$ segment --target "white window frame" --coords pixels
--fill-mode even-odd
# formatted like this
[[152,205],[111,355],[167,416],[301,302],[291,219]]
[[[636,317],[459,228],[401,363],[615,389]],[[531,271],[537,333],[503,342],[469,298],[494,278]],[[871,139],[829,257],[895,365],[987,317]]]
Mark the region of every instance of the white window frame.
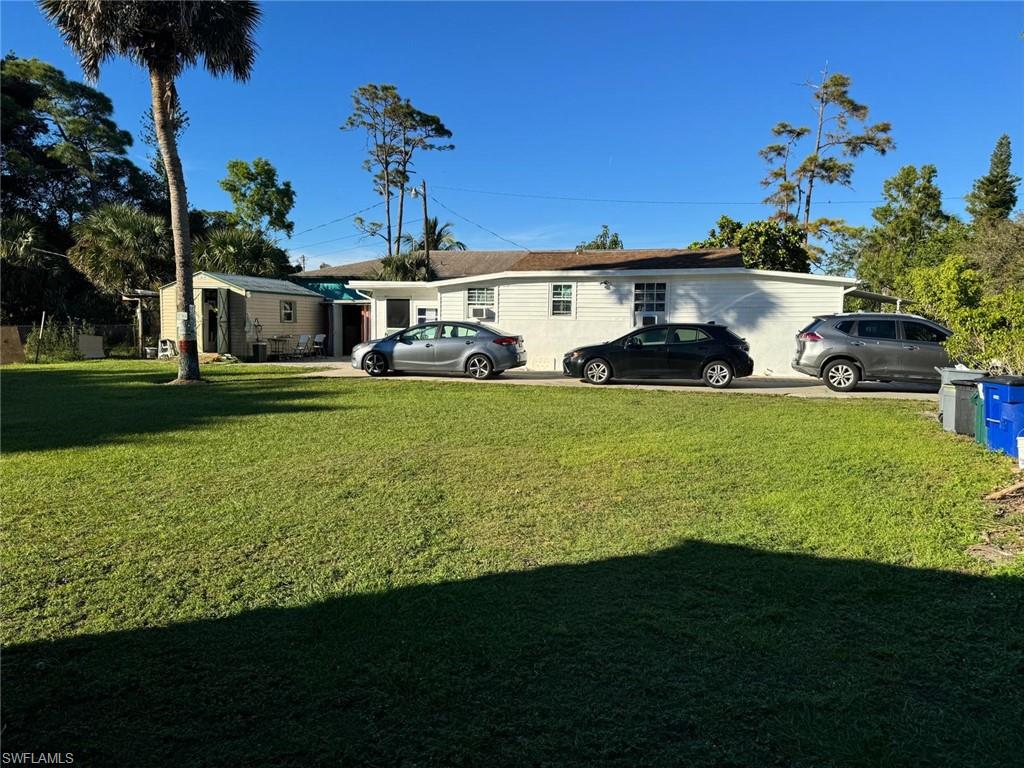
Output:
[[[418,306],[416,309],[416,325],[437,321],[440,319],[439,315],[439,311],[437,307],[429,306]],[[433,317],[426,317],[426,313],[433,313]]]
[[[655,281],[643,281],[641,282],[635,282],[633,288],[633,310],[634,314],[667,314],[668,300],[668,283]],[[657,286],[663,286],[663,296],[661,309],[651,309],[638,307],[639,286],[655,286],[651,291],[656,295],[658,291]],[[650,289],[644,288],[645,297],[644,305],[654,304],[656,307],[657,301],[650,302],[646,300],[646,296]]]
[[[571,319],[575,317],[576,313],[576,283],[572,282],[560,282],[556,283],[550,283],[548,291],[548,316],[555,319]],[[555,301],[566,301],[567,299],[569,303],[569,311],[566,313],[561,312],[557,313],[553,310]],[[567,287],[569,291],[568,299],[561,297],[556,299],[555,294],[555,288],[563,288]]]
[[[495,321],[497,317],[497,291],[496,287],[490,286],[481,286],[479,287],[467,288],[465,294],[465,310],[464,315],[467,320],[479,322],[479,318],[473,318],[473,309],[477,308],[490,309]],[[489,295],[489,301],[485,300],[481,300],[480,296],[475,296],[476,292],[481,292],[485,298]]]
[[[297,322],[297,302],[294,300],[280,300],[280,305],[279,310],[281,322],[291,324]],[[291,317],[287,320],[285,316],[287,307]]]

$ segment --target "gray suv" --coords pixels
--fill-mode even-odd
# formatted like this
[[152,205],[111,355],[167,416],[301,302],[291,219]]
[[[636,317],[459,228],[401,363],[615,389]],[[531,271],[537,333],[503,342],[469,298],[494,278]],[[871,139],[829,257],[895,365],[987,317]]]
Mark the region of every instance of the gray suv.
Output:
[[829,388],[836,391],[851,391],[862,380],[882,381],[939,382],[939,375],[935,369],[949,364],[949,357],[943,344],[952,333],[949,329],[916,315],[889,313],[847,313],[819,316],[798,334],[792,367],[797,371],[822,379]]

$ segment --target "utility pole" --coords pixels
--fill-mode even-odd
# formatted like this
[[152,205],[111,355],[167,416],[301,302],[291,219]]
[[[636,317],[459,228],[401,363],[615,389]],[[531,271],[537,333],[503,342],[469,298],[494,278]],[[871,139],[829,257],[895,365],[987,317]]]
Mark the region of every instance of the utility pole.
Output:
[[423,200],[423,228],[424,246],[427,274],[429,280],[430,268],[430,252],[428,236],[428,223],[427,200],[426,182],[424,178],[422,182],[421,192]]

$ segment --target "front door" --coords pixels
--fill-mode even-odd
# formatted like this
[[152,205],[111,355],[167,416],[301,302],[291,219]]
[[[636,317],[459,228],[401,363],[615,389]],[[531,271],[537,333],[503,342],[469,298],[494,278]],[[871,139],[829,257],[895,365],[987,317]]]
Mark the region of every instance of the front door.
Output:
[[949,365],[948,354],[943,344],[947,338],[946,334],[932,325],[917,321],[901,320],[903,334],[900,366],[902,375],[911,378],[926,380],[939,380],[939,374],[935,369]]
[[616,376],[623,378],[640,377],[649,377],[665,375],[667,364],[667,348],[666,341],[669,328],[663,326],[639,331],[627,337],[621,352],[617,356],[618,362],[612,361]]
[[702,374],[702,364],[708,350],[709,337],[705,332],[697,328],[683,326],[671,329],[668,340],[668,363],[669,375],[677,378],[692,379],[700,378]]
[[431,370],[434,366],[434,349],[438,328],[435,324],[415,327],[404,333],[395,341],[393,352],[393,367],[397,370],[415,371]]
[[230,316],[228,303],[229,299],[227,289],[221,288],[217,290],[217,297],[216,350],[218,354],[228,354],[230,351],[229,347],[230,335],[229,320]]
[[868,377],[886,377],[898,373],[902,342],[897,337],[896,319],[871,318],[857,320],[857,340],[851,343],[855,348]]

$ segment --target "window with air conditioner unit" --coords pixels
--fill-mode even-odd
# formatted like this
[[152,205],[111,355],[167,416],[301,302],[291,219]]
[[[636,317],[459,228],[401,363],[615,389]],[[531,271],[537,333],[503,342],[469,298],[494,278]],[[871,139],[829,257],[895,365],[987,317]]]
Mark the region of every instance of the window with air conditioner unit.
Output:
[[466,297],[467,317],[477,320],[492,320],[496,317],[495,308],[495,290],[492,286],[488,288],[471,288],[467,290]]

